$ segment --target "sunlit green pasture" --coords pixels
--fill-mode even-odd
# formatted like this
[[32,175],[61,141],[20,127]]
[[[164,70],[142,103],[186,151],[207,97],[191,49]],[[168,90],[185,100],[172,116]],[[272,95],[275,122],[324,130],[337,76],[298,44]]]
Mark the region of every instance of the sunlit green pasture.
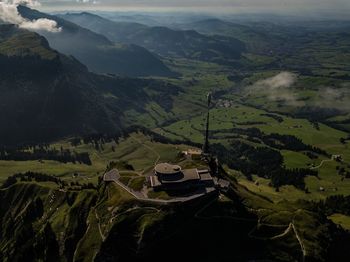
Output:
[[[112,142],[104,144],[99,151],[91,144],[82,144],[75,147],[71,145],[68,141],[61,141],[51,145],[52,148],[60,149],[61,148],[73,150],[77,152],[88,152],[92,161],[92,165],[88,165],[76,163],[69,163],[65,164],[60,162],[43,160],[44,161],[0,161],[0,182],[2,182],[9,176],[16,173],[21,173],[29,171],[49,174],[57,176],[63,179],[74,180],[79,180],[83,182],[97,182],[98,175],[102,175],[110,161],[125,161],[132,166],[136,171],[141,172],[153,167],[156,161],[174,161],[180,151],[188,147],[185,146],[177,146],[152,142],[149,137],[139,134],[133,134],[125,139],[120,139],[119,143]],[[80,174],[77,178],[73,178],[74,173]]]

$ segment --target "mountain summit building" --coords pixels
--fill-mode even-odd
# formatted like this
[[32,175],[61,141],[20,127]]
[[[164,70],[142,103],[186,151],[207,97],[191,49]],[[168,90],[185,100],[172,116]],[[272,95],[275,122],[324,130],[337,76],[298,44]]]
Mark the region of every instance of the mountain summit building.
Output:
[[154,171],[154,175],[150,176],[150,183],[152,188],[156,190],[163,190],[170,191],[175,190],[179,191],[193,189],[204,189],[207,187],[213,186],[214,182],[209,170],[199,170],[195,168],[191,169],[183,169],[178,165],[174,165],[167,163],[160,163],[155,166]]
[[[214,180],[210,173],[210,171],[206,169],[204,170],[198,170],[197,168],[187,169],[182,169],[179,165],[175,165],[167,163],[160,163],[155,166],[154,170],[154,174],[149,177],[151,187],[155,190],[167,190],[165,191],[178,190],[203,189],[214,186]],[[206,128],[205,130],[203,147],[201,151],[199,150],[201,156],[209,156],[209,121],[210,113],[211,97],[212,99],[211,93],[208,93],[207,98],[207,109]],[[188,151],[184,153],[187,156],[192,156],[192,154]]]

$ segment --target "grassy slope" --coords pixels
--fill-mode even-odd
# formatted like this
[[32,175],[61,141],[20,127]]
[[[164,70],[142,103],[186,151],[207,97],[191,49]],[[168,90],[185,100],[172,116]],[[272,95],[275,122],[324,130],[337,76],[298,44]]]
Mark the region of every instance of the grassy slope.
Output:
[[0,47],[0,54],[8,56],[24,56],[28,54],[40,56],[42,59],[46,59],[50,60],[58,57],[58,54],[48,48],[45,48],[43,44],[46,41],[42,38],[38,38],[36,34],[31,32],[25,32],[19,36],[15,36],[5,41],[1,42]]
[[[143,125],[170,138],[177,139],[189,138],[195,142],[202,143],[205,118],[205,94],[209,91],[231,91],[222,98],[234,101],[230,108],[215,108],[211,110],[211,130],[219,132],[212,138],[212,143],[217,142],[225,144],[229,141],[223,137],[231,134],[224,129],[255,127],[266,133],[274,133],[294,135],[302,139],[304,143],[319,147],[331,154],[341,154],[346,162],[350,162],[350,150],[348,146],[340,144],[339,139],[348,135],[346,133],[322,124],[319,131],[307,120],[280,115],[284,121],[280,123],[270,117],[261,115],[269,112],[265,107],[258,109],[254,105],[243,104],[237,91],[238,83],[228,80],[227,76],[232,73],[226,68],[213,64],[181,59],[165,61],[172,70],[182,73],[183,77],[176,79],[162,79],[182,87],[183,91],[174,98],[173,106],[170,111],[166,111],[154,102],[148,104],[144,113],[129,110],[125,113],[130,123]],[[156,155],[145,147],[139,146],[139,141],[132,139],[127,139],[116,146],[115,153],[111,150],[112,144],[105,145],[103,151],[96,151],[92,145],[83,145],[73,149],[80,152],[90,152],[93,164],[92,166],[88,166],[76,164],[62,164],[55,162],[47,161],[43,164],[36,162],[8,162],[0,161],[0,181],[5,179],[9,174],[30,170],[46,172],[68,178],[75,172],[91,178],[96,182],[96,174],[104,171],[107,163],[110,161],[119,159],[128,161],[139,171],[151,167]],[[348,188],[350,184],[348,180],[340,181],[341,177],[337,175],[335,162],[327,162],[319,169],[321,180],[306,178],[307,186],[312,193],[306,196],[291,187],[285,187],[281,192],[287,191],[295,198],[322,198],[328,195],[341,193],[348,194]],[[286,166],[290,168],[303,167],[320,164],[324,157],[314,160],[310,159],[301,153],[284,150],[280,153],[284,156]],[[276,195],[269,187],[262,188],[241,179],[242,183],[249,185],[251,189],[257,192],[262,191],[274,199]],[[276,74],[276,72],[264,72],[255,74],[246,81],[253,81]],[[154,145],[165,160],[172,151],[167,150],[168,146]],[[60,142],[54,145],[58,149],[62,144],[65,149],[70,147],[66,142]],[[260,106],[264,105],[259,100],[255,96],[254,101]],[[326,192],[319,192],[319,186],[326,188]],[[276,196],[284,198],[283,193]]]
[[[304,143],[319,147],[331,154],[341,154],[347,163],[350,159],[350,153],[348,145],[343,145],[338,141],[342,137],[346,137],[346,133],[322,124],[320,126],[320,130],[315,129],[310,122],[304,119],[299,119],[283,116],[284,120],[281,124],[274,119],[261,115],[268,112],[238,104],[235,107],[226,109],[219,108],[211,110],[211,130],[221,132],[224,136],[230,134],[222,130],[235,127],[240,128],[255,127],[268,134],[275,133],[293,135],[301,139]],[[334,162],[326,162],[319,168],[321,181],[314,178],[307,178],[307,185],[314,196],[321,197],[333,194],[349,194],[350,180],[341,181],[341,176],[337,175],[336,167],[341,164]],[[170,137],[183,137],[190,136],[193,141],[201,143],[203,140],[203,133],[205,120],[203,116],[199,116],[188,120],[180,121],[165,127],[159,132]],[[312,165],[318,166],[322,160],[327,160],[323,156],[315,160],[310,159],[302,153],[283,150],[282,153],[285,159],[286,166],[290,168],[307,168]],[[229,141],[220,139],[220,135],[216,134],[211,143],[219,142],[224,144]],[[246,123],[256,121],[263,122],[264,124],[247,125]],[[326,192],[318,192],[320,187],[328,188]],[[300,196],[305,197],[305,195],[295,192]],[[338,191],[333,191],[336,187]],[[257,188],[257,191],[262,190]]]
[[340,214],[334,214],[329,217],[329,219],[330,219],[335,223],[340,225],[344,228],[348,230],[350,230],[350,217],[348,216],[347,216]]
[[[317,219],[314,214],[298,210],[305,208],[298,204],[285,201],[275,203],[268,200],[238,184],[234,184],[235,188],[233,194],[222,196],[216,201],[204,201],[188,207],[181,207],[181,212],[177,212],[171,208],[162,208],[148,204],[139,203],[127,192],[113,183],[102,185],[97,191],[89,190],[66,192],[59,192],[56,185],[19,183],[8,189],[0,190],[1,198],[6,202],[5,192],[13,192],[7,196],[17,200],[12,213],[19,212],[27,202],[26,194],[22,193],[24,188],[32,188],[27,194],[38,196],[42,199],[44,208],[43,216],[50,224],[53,233],[58,243],[66,256],[73,256],[76,261],[89,261],[93,257],[105,259],[105,254],[129,257],[133,257],[135,250],[140,250],[142,256],[148,257],[153,248],[161,246],[168,252],[166,248],[184,239],[181,245],[181,250],[186,250],[189,243],[199,243],[201,247],[208,245],[205,252],[200,254],[200,257],[213,258],[219,256],[223,259],[244,259],[250,257],[253,253],[245,251],[249,248],[254,250],[254,258],[272,258],[287,261],[297,259],[300,255],[301,249],[294,232],[290,232],[280,237],[277,241],[270,238],[283,232],[294,217],[295,227],[303,233],[302,237],[305,247],[311,252],[313,257],[324,256],[321,239],[329,236],[328,226],[324,224],[316,229],[303,222],[306,218],[313,225]],[[145,137],[139,134],[134,134],[129,138],[120,142],[115,153],[109,151],[110,157],[118,155],[122,160],[129,160],[139,172],[153,165],[157,157],[151,151],[162,153],[163,161],[175,161],[179,147],[151,142]],[[35,230],[41,230],[43,218],[39,215],[35,223]],[[68,241],[73,241],[75,250],[65,249],[61,246]],[[256,228],[258,217],[262,223],[267,224],[266,228]],[[232,244],[239,248],[233,255],[231,251]],[[218,238],[223,240],[220,245],[215,244]],[[95,207],[91,204],[98,195]],[[59,143],[64,147],[71,147],[66,143]],[[202,243],[199,239],[207,239],[207,243]],[[81,146],[80,150],[87,150],[86,146]],[[282,226],[276,231],[275,224]],[[152,150],[142,145],[154,148]],[[164,199],[168,196],[158,196]],[[7,246],[0,243],[0,247]],[[203,232],[203,227],[208,228]],[[85,226],[81,230],[80,225]],[[179,252],[175,257],[183,253]],[[13,194],[21,197],[16,198]]]
[[[2,207],[0,211],[3,217],[7,220],[9,211],[17,222],[15,228],[16,234],[0,238],[0,248],[4,257],[12,253],[7,247],[11,243],[21,252],[26,255],[28,251],[22,244],[28,238],[24,236],[15,244],[13,236],[19,236],[28,220],[19,220],[21,213],[24,217],[39,209],[32,205],[33,195],[42,200],[43,212],[31,216],[33,223],[33,233],[39,237],[34,241],[40,241],[40,235],[45,225],[49,225],[52,233],[46,233],[47,242],[49,235],[55,245],[44,253],[36,249],[44,243],[34,242],[35,258],[45,260],[45,256],[49,256],[61,251],[60,262],[74,257],[74,261],[89,261],[93,258],[106,259],[106,251],[109,257],[119,256],[143,260],[149,258],[155,250],[166,253],[176,242],[180,248],[173,258],[180,256],[187,250],[189,242],[194,246],[207,247],[203,253],[195,254],[201,258],[232,259],[262,258],[286,261],[297,259],[302,251],[295,234],[291,231],[274,240],[270,237],[281,234],[287,229],[289,223],[293,222],[295,226],[302,234],[301,238],[311,257],[325,256],[321,239],[330,236],[326,222],[314,228],[317,218],[315,214],[301,210],[302,206],[285,202],[273,203],[235,183],[234,191],[215,200],[206,200],[179,207],[182,212],[177,212],[177,207],[163,207],[147,203],[138,202],[128,193],[113,183],[103,184],[97,191],[91,190],[64,192],[47,187],[43,184],[27,183],[19,183],[9,188],[0,190],[1,201],[16,199],[13,203],[9,201],[10,208]],[[258,218],[265,228],[256,227]],[[239,247],[232,254],[232,245]],[[216,242],[218,238],[222,239],[219,246]],[[4,224],[2,229],[6,229],[10,225]],[[161,261],[159,255],[154,261]],[[135,257],[135,250],[140,251]],[[245,252],[249,249],[255,252]],[[189,257],[193,253],[186,253]]]
[[[112,161],[126,161],[133,166],[136,171],[141,171],[146,170],[152,167],[158,158],[158,154],[161,155],[160,161],[169,161],[175,158],[182,148],[186,148],[186,146],[175,146],[151,142],[148,137],[141,134],[134,134],[126,139],[121,139],[118,144],[112,143],[103,144],[103,150],[96,150],[92,144],[87,145],[83,144],[73,148],[67,141],[61,141],[50,146],[59,149],[61,148],[74,150],[77,152],[89,152],[92,161],[92,165],[78,164],[69,163],[65,164],[55,161],[0,161],[0,182],[3,182],[11,174],[29,171],[45,173],[55,175],[69,181],[77,180],[84,182],[97,182],[97,177],[104,172],[108,163]],[[77,179],[71,176],[76,172],[80,175]],[[146,146],[150,146],[154,149],[152,150]],[[116,150],[113,152],[112,147]]]
[[[230,73],[225,68],[216,66],[212,64],[181,60],[176,60],[171,62],[173,70],[182,72],[183,77],[177,80],[176,84],[184,87],[184,91],[175,102],[171,114],[167,115],[166,124],[160,127],[161,123],[148,122],[149,127],[156,126],[155,131],[172,139],[181,139],[190,137],[195,142],[202,143],[205,120],[205,93],[209,91],[231,91],[222,97],[234,102],[230,108],[215,108],[211,110],[210,129],[217,132],[211,139],[213,143],[217,142],[225,144],[229,141],[223,138],[231,134],[224,129],[237,128],[246,128],[255,127],[268,134],[273,133],[292,135],[301,139],[305,144],[309,144],[325,150],[330,154],[342,154],[345,164],[341,165],[335,162],[326,162],[319,169],[321,179],[311,178],[306,179],[307,186],[312,193],[307,195],[289,186],[283,187],[281,193],[275,193],[273,189],[267,186],[267,180],[265,189],[241,178],[242,182],[256,192],[260,192],[276,200],[280,200],[290,195],[293,199],[304,198],[318,199],[333,194],[349,194],[350,181],[346,179],[342,181],[336,170],[337,165],[345,167],[350,160],[350,153],[348,144],[342,145],[339,139],[347,137],[347,133],[321,123],[318,131],[309,120],[285,115],[283,113],[294,109],[288,106],[278,107],[276,102],[265,103],[267,98],[256,94],[246,102],[242,101],[238,82],[229,81],[227,77]],[[302,153],[283,150],[282,154],[285,159],[285,165],[290,168],[307,168],[312,165],[318,166],[326,158],[321,156],[315,160],[310,159]],[[308,96],[313,99],[311,105],[317,105],[318,98],[312,86],[325,84],[329,79],[320,77],[316,78],[301,76],[299,82],[303,85],[309,85],[310,89],[301,89],[294,91],[302,97]],[[253,83],[259,79],[275,75],[279,72],[262,70],[243,81]],[[270,117],[262,115],[270,112],[269,110],[282,112],[279,116],[284,119],[281,123]],[[326,192],[319,192],[320,187],[326,188]]]

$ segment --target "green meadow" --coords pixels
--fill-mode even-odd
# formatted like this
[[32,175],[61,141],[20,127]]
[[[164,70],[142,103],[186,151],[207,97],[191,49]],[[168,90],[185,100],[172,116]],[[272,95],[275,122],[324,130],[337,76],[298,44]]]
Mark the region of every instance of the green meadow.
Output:
[[342,214],[334,214],[328,217],[328,218],[332,220],[335,224],[341,225],[344,229],[350,230],[350,217]]
[[[173,161],[181,150],[187,148],[186,146],[177,146],[153,142],[147,137],[142,134],[135,133],[124,139],[120,139],[117,144],[114,142],[106,143],[98,150],[91,144],[83,144],[76,146],[72,146],[67,140],[58,142],[50,145],[50,147],[58,149],[63,148],[78,152],[88,152],[92,161],[92,165],[88,165],[76,163],[69,163],[65,164],[60,162],[43,160],[44,161],[0,161],[0,182],[3,182],[9,176],[16,173],[22,173],[28,171],[43,173],[54,175],[69,181],[91,182],[96,183],[98,176],[104,173],[108,164],[113,161],[124,161],[132,166],[136,172],[143,172],[153,167],[156,160],[163,161]],[[75,173],[80,176],[73,177]]]
[[[214,96],[210,116],[210,130],[214,133],[210,138],[211,143],[219,143],[226,146],[235,139],[254,146],[267,146],[262,144],[253,142],[246,136],[242,135],[238,137],[231,129],[235,128],[239,129],[256,128],[266,134],[272,134],[291,135],[301,139],[304,144],[314,146],[326,151],[330,155],[342,155],[343,163],[333,161],[324,156],[320,155],[315,159],[311,159],[303,152],[298,152],[287,150],[280,150],[286,169],[318,167],[319,177],[306,177],[305,182],[309,193],[305,193],[291,186],[283,186],[278,193],[269,184],[269,180],[253,176],[253,181],[249,181],[237,171],[226,169],[243,185],[253,192],[266,196],[275,201],[280,201],[284,199],[318,199],[337,194],[350,195],[350,179],[345,179],[338,174],[339,167],[349,171],[350,155],[350,150],[348,142],[341,144],[340,140],[349,136],[346,132],[323,123],[316,124],[304,118],[292,116],[299,108],[276,101],[269,100],[263,93],[256,92],[247,95],[246,90],[242,86],[250,85],[259,80],[274,76],[280,72],[275,70],[259,70],[251,72],[242,81],[229,79],[234,74],[232,70],[216,64],[182,59],[165,60],[164,62],[173,70],[183,74],[177,78],[158,78],[181,88],[180,92],[173,99],[171,107],[165,108],[155,101],[148,103],[142,111],[130,110],[124,112],[126,120],[132,125],[142,125],[161,135],[174,140],[189,140],[202,144],[206,117],[206,96],[207,92],[213,92]],[[11,174],[28,171],[42,172],[58,176],[69,181],[81,180],[96,183],[98,176],[102,175],[111,161],[123,161],[133,166],[136,173],[146,172],[152,169],[156,161],[173,161],[179,152],[188,147],[156,143],[141,134],[133,134],[129,137],[116,142],[106,143],[98,150],[91,144],[83,144],[73,147],[67,140],[54,143],[50,146],[57,149],[62,148],[78,152],[88,152],[92,162],[91,166],[75,163],[69,163],[65,164],[54,161],[0,161],[0,182],[4,181]],[[317,104],[320,98],[320,94],[315,86],[327,84],[339,84],[328,78],[299,76],[298,82],[291,92],[311,104]],[[348,119],[348,114],[329,117],[330,121],[340,122]],[[248,57],[264,63],[265,57]],[[125,176],[126,183],[130,182],[130,177]],[[72,177],[76,172],[79,177]],[[134,185],[138,187],[137,180]]]

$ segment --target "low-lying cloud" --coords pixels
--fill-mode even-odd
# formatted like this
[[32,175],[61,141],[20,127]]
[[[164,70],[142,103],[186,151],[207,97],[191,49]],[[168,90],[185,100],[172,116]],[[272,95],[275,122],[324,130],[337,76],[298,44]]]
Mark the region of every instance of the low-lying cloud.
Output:
[[283,102],[288,105],[299,106],[303,106],[305,102],[299,101],[298,102],[298,98],[290,88],[297,82],[297,75],[293,73],[289,72],[282,72],[269,78],[258,81],[251,86],[248,87],[249,93],[254,92],[258,92],[265,95],[272,101],[278,101]]
[[318,106],[324,108],[333,108],[347,112],[350,112],[350,104],[348,103],[349,95],[350,97],[350,92],[349,88],[345,87],[341,87],[337,88],[333,87],[323,87],[325,88],[320,88],[318,91],[318,98],[316,104]]
[[46,18],[41,18],[34,20],[30,20],[25,18],[20,15],[16,7],[21,4],[26,5],[30,7],[35,7],[40,5],[39,1],[33,0],[0,0],[0,18],[3,22],[8,23],[14,24],[21,28],[27,29],[33,31],[46,31],[55,33],[59,32],[63,29],[57,26],[57,22]]
[[285,105],[301,107],[306,106],[337,109],[346,112],[350,112],[350,105],[348,102],[350,95],[350,83],[344,83],[337,87],[333,86],[324,86],[312,87],[313,93],[312,97],[307,96],[302,98],[294,87],[298,80],[298,76],[296,74],[289,72],[282,72],[272,77],[257,81],[253,85],[246,87],[247,95],[254,93],[258,96],[262,95],[267,97],[268,100],[280,103]]

